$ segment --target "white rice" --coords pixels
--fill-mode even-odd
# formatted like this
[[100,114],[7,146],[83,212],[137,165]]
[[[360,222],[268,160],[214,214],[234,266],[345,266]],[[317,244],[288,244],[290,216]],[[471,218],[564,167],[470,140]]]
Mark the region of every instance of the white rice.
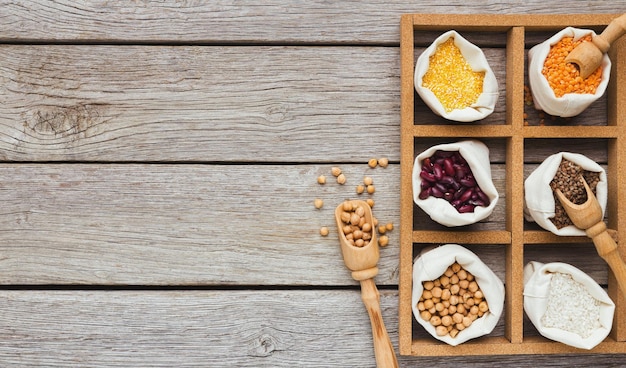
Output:
[[540,322],[546,327],[555,328],[577,334],[584,338],[588,337],[597,329],[601,327],[600,320],[600,302],[589,294],[582,284],[574,280],[569,274],[559,273],[553,273],[550,283],[550,289],[548,297],[548,304],[547,309]]

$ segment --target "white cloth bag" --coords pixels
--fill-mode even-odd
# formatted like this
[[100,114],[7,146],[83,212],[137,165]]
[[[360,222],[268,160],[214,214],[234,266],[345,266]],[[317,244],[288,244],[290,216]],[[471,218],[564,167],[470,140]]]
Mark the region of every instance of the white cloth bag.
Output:
[[[415,259],[413,273],[412,307],[415,318],[432,336],[450,345],[455,346],[471,339],[488,334],[494,329],[502,313],[504,304],[504,285],[497,275],[471,251],[457,244],[446,244],[423,252]],[[438,336],[435,327],[421,318],[417,305],[423,292],[423,282],[437,279],[455,262],[459,263],[464,269],[474,275],[479,288],[481,289],[490,309],[481,317],[477,319],[467,328],[461,331],[454,338],[449,335]]]
[[536,109],[542,110],[549,114],[562,117],[571,117],[579,114],[583,111],[592,103],[603,95],[607,87],[610,75],[611,63],[610,58],[605,53],[602,60],[602,79],[600,84],[597,89],[595,94],[582,94],[576,93],[566,94],[561,97],[557,97],[545,78],[542,73],[544,62],[550,50],[550,47],[558,42],[564,37],[572,37],[576,40],[590,34],[596,35],[592,30],[580,29],[571,27],[567,27],[556,34],[547,40],[531,48],[528,53],[529,64],[528,69],[529,82],[531,91]]
[[596,188],[596,197],[604,214],[606,207],[608,191],[606,174],[603,168],[599,164],[579,153],[561,152],[552,155],[545,159],[540,166],[533,171],[524,182],[524,215],[527,221],[535,222],[543,228],[557,235],[564,236],[582,236],[586,235],[584,231],[572,225],[558,229],[549,218],[554,218],[556,202],[550,184],[555,175],[562,160],[566,159],[580,166],[585,170],[596,172],[600,172],[600,181]]
[[[417,92],[423,100],[431,109],[435,113],[449,120],[464,122],[470,122],[482,119],[489,115],[493,112],[498,96],[498,84],[495,76],[484,54],[481,49],[468,41],[455,31],[451,30],[438,37],[418,58],[415,69],[414,78],[414,85]],[[434,54],[438,46],[448,40],[450,37],[454,37],[454,43],[460,50],[463,56],[471,67],[474,72],[485,72],[483,84],[483,91],[475,103],[468,107],[463,109],[457,109],[447,112],[441,103],[430,89],[423,87],[422,79],[429,67],[430,56]]]
[[[556,262],[545,264],[533,261],[524,266],[524,309],[529,318],[540,333],[545,337],[575,347],[583,349],[591,349],[604,340],[611,330],[615,306],[613,302],[607,294],[591,277],[572,265]],[[595,330],[591,335],[586,338],[572,332],[552,327],[546,327],[542,324],[541,320],[548,307],[548,297],[550,290],[550,284],[552,276],[555,272],[571,275],[574,280],[583,285],[591,296],[601,302],[600,309],[600,323],[602,327]],[[564,300],[564,304],[570,302]]]
[[[490,215],[493,211],[499,198],[499,194],[492,181],[488,147],[483,143],[477,140],[466,140],[453,143],[436,145],[419,154],[415,160],[412,174],[413,194],[414,202],[435,221],[443,225],[450,227],[468,225],[482,220]],[[458,151],[467,162],[479,187],[490,199],[490,203],[487,207],[477,206],[473,213],[459,213],[446,199],[431,196],[425,199],[419,199],[420,188],[422,179],[420,175],[423,160],[433,155],[437,150],[450,151]]]

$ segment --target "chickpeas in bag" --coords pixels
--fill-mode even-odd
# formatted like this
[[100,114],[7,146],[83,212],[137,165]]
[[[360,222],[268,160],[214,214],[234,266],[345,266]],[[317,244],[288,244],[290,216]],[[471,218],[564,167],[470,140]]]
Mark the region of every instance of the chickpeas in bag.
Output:
[[413,275],[412,306],[414,317],[433,337],[453,346],[490,333],[495,327],[503,311],[504,301],[504,285],[497,275],[471,251],[457,244],[446,244],[435,248],[426,250],[419,255],[414,262]]

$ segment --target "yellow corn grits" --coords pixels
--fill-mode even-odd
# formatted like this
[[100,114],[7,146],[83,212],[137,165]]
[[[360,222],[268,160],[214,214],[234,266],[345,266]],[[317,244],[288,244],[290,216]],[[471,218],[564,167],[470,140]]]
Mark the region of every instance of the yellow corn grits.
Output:
[[422,79],[422,83],[423,87],[430,89],[443,106],[447,113],[455,109],[463,109],[470,106],[476,102],[483,90],[483,84],[485,72],[474,72],[463,56],[459,48],[455,45],[452,37],[438,46],[434,54],[429,57],[429,67]]

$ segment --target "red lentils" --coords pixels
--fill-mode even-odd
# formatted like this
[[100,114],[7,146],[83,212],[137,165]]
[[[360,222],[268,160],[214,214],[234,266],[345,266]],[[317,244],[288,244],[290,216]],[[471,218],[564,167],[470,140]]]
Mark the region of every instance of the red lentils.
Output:
[[556,97],[561,97],[566,94],[570,93],[589,94],[595,94],[598,87],[601,81],[602,67],[597,68],[586,80],[582,78],[578,69],[573,63],[566,63],[565,58],[579,43],[591,41],[591,34],[575,41],[572,37],[565,37],[552,46],[544,62],[542,73],[547,80],[554,92]]

